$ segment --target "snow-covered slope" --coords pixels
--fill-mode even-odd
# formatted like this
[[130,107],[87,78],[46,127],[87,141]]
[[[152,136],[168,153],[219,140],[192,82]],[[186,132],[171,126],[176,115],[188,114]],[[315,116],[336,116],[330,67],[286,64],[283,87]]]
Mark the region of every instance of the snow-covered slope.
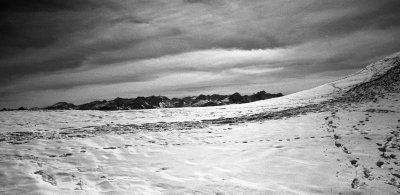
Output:
[[[133,111],[34,111],[0,112],[0,194],[213,194],[394,194],[400,190],[400,113],[399,52],[373,64],[354,74],[334,82],[312,89],[279,98],[245,104],[202,108],[161,109]],[[268,113],[274,116],[273,121],[263,116]],[[260,118],[249,120],[250,115]]]

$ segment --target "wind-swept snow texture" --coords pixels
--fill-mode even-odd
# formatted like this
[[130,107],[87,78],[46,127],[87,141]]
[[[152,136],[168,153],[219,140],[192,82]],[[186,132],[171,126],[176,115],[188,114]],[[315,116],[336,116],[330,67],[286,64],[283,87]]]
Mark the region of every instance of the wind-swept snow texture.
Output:
[[226,194],[395,194],[400,192],[400,83],[399,79],[400,59],[398,53],[377,62],[354,74],[337,81],[312,89],[279,98],[245,104],[213,107],[161,109],[132,111],[13,111],[0,113],[0,194]]

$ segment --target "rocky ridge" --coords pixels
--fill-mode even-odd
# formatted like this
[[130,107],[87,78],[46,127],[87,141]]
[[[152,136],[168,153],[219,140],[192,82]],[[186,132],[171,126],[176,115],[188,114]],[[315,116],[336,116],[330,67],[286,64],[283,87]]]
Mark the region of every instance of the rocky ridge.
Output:
[[268,93],[264,91],[261,91],[251,95],[242,95],[238,93],[235,93],[231,95],[220,95],[218,94],[208,95],[190,96],[182,98],[175,98],[169,99],[168,97],[162,96],[136,97],[138,98],[117,98],[113,100],[94,101],[92,102],[79,105],[75,105],[71,103],[63,102],[59,102],[51,106],[46,107],[43,109],[50,110],[122,110],[143,109],[166,108],[189,107],[196,107],[215,106],[233,104],[247,103],[262,100],[284,96],[281,93],[275,94]]

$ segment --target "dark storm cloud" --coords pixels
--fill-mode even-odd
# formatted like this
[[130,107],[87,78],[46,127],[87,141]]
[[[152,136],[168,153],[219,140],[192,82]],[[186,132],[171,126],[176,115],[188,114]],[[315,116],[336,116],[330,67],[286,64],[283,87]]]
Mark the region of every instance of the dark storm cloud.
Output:
[[[89,9],[103,7],[105,4],[99,4],[94,1],[53,1],[49,0],[27,1],[1,1],[0,34],[0,67],[2,70],[0,74],[0,83],[4,84],[5,81],[15,80],[21,76],[31,74],[38,72],[48,72],[60,70],[67,68],[73,68],[79,66],[84,54],[77,55],[72,52],[59,51],[69,43],[61,43],[69,38],[72,34],[81,32],[96,26],[95,18],[89,19],[84,18],[89,14],[83,13]],[[42,49],[44,53],[36,52]],[[81,50],[77,47],[76,50]],[[48,56],[50,52],[52,55]]]
[[[398,11],[398,7],[400,7],[400,1],[392,0],[386,0],[384,1],[360,1],[348,2],[352,5],[349,6],[360,6],[358,10],[351,14],[340,17],[335,20],[325,23],[318,23],[314,26],[310,26],[316,28],[310,28],[313,30],[324,35],[334,35],[347,33],[360,30],[373,29],[379,29],[396,28],[400,27],[399,18],[400,20],[400,15]],[[330,4],[326,4],[318,3],[322,9],[321,11],[325,10],[329,11],[328,6],[335,6],[331,0]],[[339,7],[338,9],[345,9],[349,5],[342,4],[343,7]]]
[[89,10],[95,7],[102,7],[106,6],[110,7],[117,8],[111,1],[97,0],[70,0],[66,1],[46,0],[2,0],[0,3],[0,11],[3,13],[27,12],[52,12],[70,10]]
[[60,1],[54,0],[37,0],[33,1],[25,0],[5,0],[0,2],[0,12],[1,46],[4,47],[15,48],[38,47],[43,47],[55,42],[57,40],[66,34],[81,30],[88,24],[84,19],[77,17],[73,17],[67,13],[76,12],[77,16],[86,16],[78,14],[81,12],[89,12],[101,8],[116,8],[116,5],[105,1],[77,0]]
[[[400,42],[397,36],[400,32],[399,14],[400,1],[394,0],[377,1],[373,0],[338,1],[316,0],[293,1],[289,0],[263,0],[243,1],[211,0],[124,0],[118,1],[96,0],[36,0],[0,1],[0,93],[5,94],[15,92],[65,89],[81,88],[95,85],[102,86],[132,83],[152,85],[164,77],[194,74],[204,74],[216,79],[214,83],[197,81],[184,88],[227,84],[238,86],[245,84],[257,70],[280,70],[269,76],[272,79],[290,79],[328,72],[335,72],[357,69],[382,56],[400,50]],[[139,89],[131,93],[142,93]],[[264,79],[253,82],[266,82]]]

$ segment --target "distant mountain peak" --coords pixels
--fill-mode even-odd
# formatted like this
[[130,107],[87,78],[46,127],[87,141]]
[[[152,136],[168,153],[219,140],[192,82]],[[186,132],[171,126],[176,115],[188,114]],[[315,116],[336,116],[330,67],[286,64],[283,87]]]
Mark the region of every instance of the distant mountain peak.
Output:
[[52,110],[120,110],[143,109],[165,108],[184,107],[198,107],[213,106],[233,104],[247,103],[262,100],[283,96],[283,93],[274,94],[268,93],[264,91],[261,91],[251,95],[246,95],[242,96],[241,94],[237,93],[230,95],[221,95],[217,94],[207,95],[202,94],[198,96],[189,96],[182,98],[174,98],[170,99],[165,96],[154,96],[145,97],[141,96],[134,98],[124,98],[118,97],[112,100],[106,101],[108,100],[98,100],[83,104],[79,105],[75,105],[71,103],[63,102],[59,102],[51,106],[46,107],[43,109]]

